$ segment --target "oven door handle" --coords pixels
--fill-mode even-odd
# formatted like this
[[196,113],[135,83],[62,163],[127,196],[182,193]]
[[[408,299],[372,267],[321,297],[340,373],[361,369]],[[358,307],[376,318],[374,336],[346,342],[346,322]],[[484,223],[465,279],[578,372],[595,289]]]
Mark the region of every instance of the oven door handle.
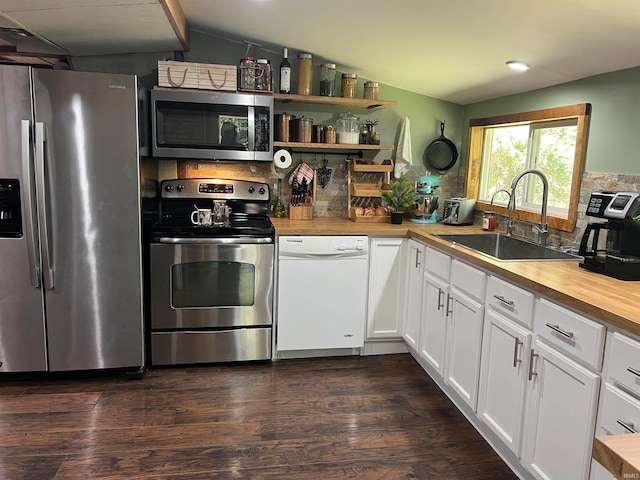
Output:
[[206,244],[221,245],[244,244],[267,244],[274,243],[274,239],[271,237],[250,237],[240,238],[236,237],[216,238],[193,238],[171,237],[159,237],[158,242],[165,244]]

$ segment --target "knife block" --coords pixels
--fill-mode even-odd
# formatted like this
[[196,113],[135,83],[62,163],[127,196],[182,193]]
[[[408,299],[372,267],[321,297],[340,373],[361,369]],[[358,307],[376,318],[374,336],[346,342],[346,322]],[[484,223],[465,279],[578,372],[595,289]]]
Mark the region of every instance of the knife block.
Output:
[[289,195],[289,202],[288,215],[290,220],[311,220],[313,217],[313,205],[316,199],[316,192],[317,176],[314,171],[314,177],[311,183],[311,196],[305,197],[304,201],[298,205],[291,205],[291,192]]

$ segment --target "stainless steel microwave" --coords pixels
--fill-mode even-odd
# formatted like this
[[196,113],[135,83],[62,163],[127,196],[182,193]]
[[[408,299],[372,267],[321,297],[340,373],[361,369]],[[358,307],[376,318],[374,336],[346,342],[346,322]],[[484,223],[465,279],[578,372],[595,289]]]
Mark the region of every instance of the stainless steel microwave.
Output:
[[217,160],[234,160],[273,161],[273,96],[255,94],[167,90],[157,89],[151,91],[152,149],[153,157]]

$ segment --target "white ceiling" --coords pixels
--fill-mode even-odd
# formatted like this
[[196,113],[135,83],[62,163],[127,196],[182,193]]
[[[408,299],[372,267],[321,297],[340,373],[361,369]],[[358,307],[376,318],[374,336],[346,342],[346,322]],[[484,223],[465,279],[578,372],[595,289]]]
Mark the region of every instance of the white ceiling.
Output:
[[[359,76],[411,91],[461,104],[465,104],[540,88],[594,75],[640,65],[640,0],[231,0],[180,0],[191,29],[239,40],[253,41],[277,52],[285,45],[295,54],[300,51],[313,53],[316,63],[329,60],[338,63],[338,70],[358,72]],[[181,46],[159,2],[152,0],[0,0],[1,13],[75,55],[105,54],[180,50]],[[529,72],[519,73],[506,69],[504,62],[513,59],[523,60],[533,67]]]

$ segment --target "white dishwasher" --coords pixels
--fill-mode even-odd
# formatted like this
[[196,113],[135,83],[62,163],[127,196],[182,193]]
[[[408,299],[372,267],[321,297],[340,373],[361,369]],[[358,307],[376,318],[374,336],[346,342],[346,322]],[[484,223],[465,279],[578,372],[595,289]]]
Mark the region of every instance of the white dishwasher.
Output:
[[277,341],[277,351],[284,351],[347,348],[363,347],[365,329],[368,273],[368,236],[280,236],[278,245]]

